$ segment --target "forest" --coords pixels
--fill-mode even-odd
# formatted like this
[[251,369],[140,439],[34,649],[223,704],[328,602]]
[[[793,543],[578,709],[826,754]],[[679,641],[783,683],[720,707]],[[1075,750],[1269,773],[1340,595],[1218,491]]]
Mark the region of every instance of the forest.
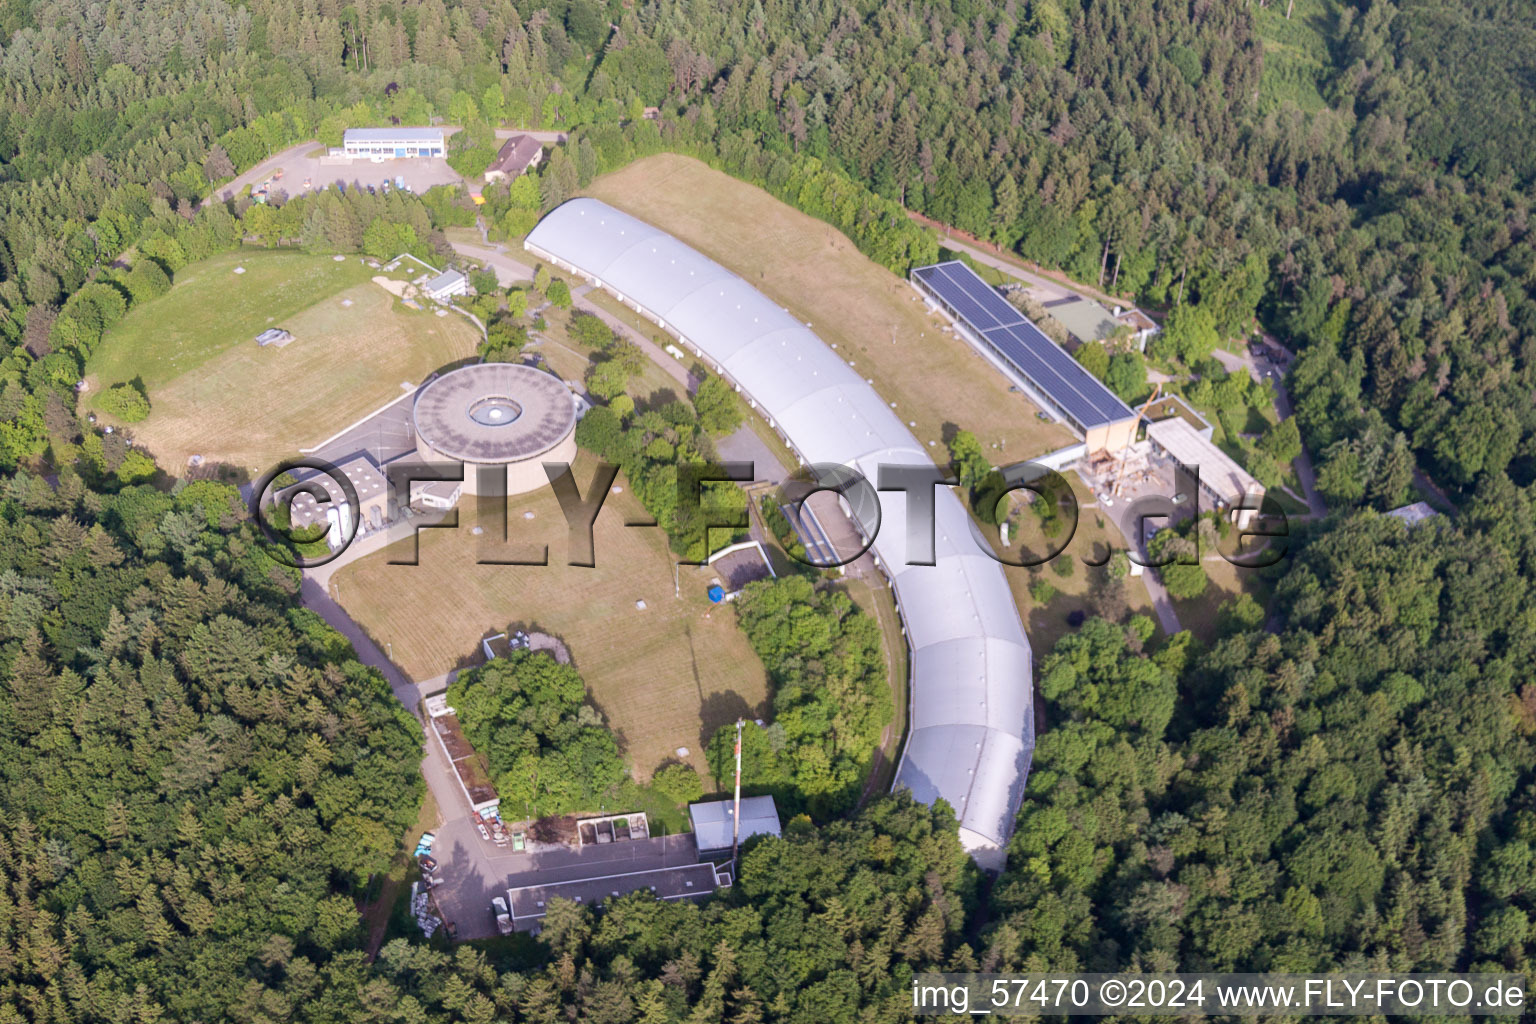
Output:
[[[1530,0],[1297,0],[1293,7],[1170,0],[940,0],[922,5],[851,0],[648,0],[627,6],[590,0],[0,1],[0,668],[11,698],[0,711],[1,1022],[215,1019],[246,1021],[870,1021],[907,1019],[904,979],[923,968],[1536,970],[1536,686],[1531,683],[1536,563],[1536,246],[1531,231],[1533,8]],[[1298,351],[1287,382],[1333,516],[1296,531],[1265,625],[1236,623],[1209,647],[1100,619],[1036,655],[1045,722],[1006,871],[983,879],[959,850],[952,813],[895,796],[820,805],[745,850],[737,886],[703,905],[626,900],[604,912],[557,904],[533,956],[395,940],[368,962],[359,911],[420,806],[419,729],[341,639],[297,605],[295,577],[262,557],[232,489],[158,479],[150,456],[81,420],[73,390],[84,356],[126,308],[167,288],[180,262],[235,244],[293,244],[328,251],[438,244],[441,228],[465,214],[450,197],[327,200],[259,209],[202,201],[215,186],[281,148],[366,123],[421,124],[436,116],[455,124],[454,165],[471,166],[499,123],[570,130],[538,175],[485,195],[498,237],[514,237],[600,172],[661,149],[694,154],[837,226],[873,259],[899,272],[938,253],[911,209],[1229,339],[1264,327]],[[805,724],[791,777],[809,779],[883,719],[855,617],[821,590],[796,598],[825,621],[785,624],[771,599],[743,621],[788,669],[776,686]],[[628,406],[617,370],[582,443],[663,482],[680,453],[709,457],[705,408]],[[1442,489],[1455,513],[1412,531],[1376,513],[1399,502],[1419,475]],[[782,658],[783,635],[825,639],[821,665]],[[849,706],[804,696],[807,678],[860,698]]]
[[[820,821],[854,806],[893,711],[879,624],[855,605],[846,591],[827,581],[816,582],[807,574],[750,583],[735,601],[738,621],[768,672],[773,685],[772,722],[763,727],[748,722],[742,736],[743,773],[751,793],[770,792],[784,816],[806,811]],[[721,727],[711,740],[707,751],[712,773],[722,783],[734,775],[734,727]]]
[[599,711],[586,698],[584,682],[572,666],[558,663],[550,653],[523,650],[461,674],[448,690],[447,699],[456,710],[470,744],[487,758],[493,782],[506,807],[531,818],[592,810],[605,795],[608,799],[628,776],[628,769]]

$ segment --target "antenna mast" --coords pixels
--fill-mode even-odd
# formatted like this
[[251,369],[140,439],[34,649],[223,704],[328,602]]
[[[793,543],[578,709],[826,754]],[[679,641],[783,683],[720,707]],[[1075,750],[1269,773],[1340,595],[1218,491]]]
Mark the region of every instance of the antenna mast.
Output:
[[739,718],[736,724],[736,737],[734,750],[735,762],[735,779],[733,813],[732,876],[733,884],[737,871],[737,862],[739,839],[740,806],[741,798],[741,740],[743,725],[743,720]]

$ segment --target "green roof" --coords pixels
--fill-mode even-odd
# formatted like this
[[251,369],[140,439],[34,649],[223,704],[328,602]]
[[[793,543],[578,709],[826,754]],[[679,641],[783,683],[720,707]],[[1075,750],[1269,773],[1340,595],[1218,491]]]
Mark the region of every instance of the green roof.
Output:
[[1107,309],[1096,302],[1082,297],[1073,301],[1046,305],[1046,312],[1061,324],[1080,343],[1107,339],[1121,326]]

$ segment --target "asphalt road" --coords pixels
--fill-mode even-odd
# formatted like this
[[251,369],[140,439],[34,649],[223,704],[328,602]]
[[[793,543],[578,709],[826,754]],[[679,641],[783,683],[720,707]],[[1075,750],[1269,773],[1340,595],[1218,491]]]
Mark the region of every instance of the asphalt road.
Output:
[[[519,853],[482,839],[472,818],[472,809],[448,758],[435,736],[423,730],[422,774],[440,812],[433,855],[438,862],[437,876],[443,880],[433,891],[439,907],[459,940],[493,937],[497,932],[489,901],[509,888],[690,864],[698,861],[693,835],[688,834],[582,847],[542,846]],[[350,640],[363,664],[379,669],[402,704],[421,720],[421,698],[446,686],[447,676],[417,684],[398,668],[338,603],[332,577],[347,564],[409,534],[410,525],[355,541],[338,559],[306,572],[302,584],[302,602]]]
[[548,884],[689,865],[699,862],[693,835],[687,834],[582,847],[548,846],[515,854],[510,847],[497,847],[481,839],[472,821],[466,817],[444,824],[438,831],[433,853],[439,863],[438,875],[448,880],[434,890],[440,910],[455,923],[455,939],[491,938],[497,933],[490,901],[510,889],[532,884]]
[[532,282],[534,276],[533,269],[508,255],[504,248],[498,245],[483,245],[470,243],[452,242],[451,245],[455,252],[485,265],[495,272],[499,283],[504,287],[520,283]]

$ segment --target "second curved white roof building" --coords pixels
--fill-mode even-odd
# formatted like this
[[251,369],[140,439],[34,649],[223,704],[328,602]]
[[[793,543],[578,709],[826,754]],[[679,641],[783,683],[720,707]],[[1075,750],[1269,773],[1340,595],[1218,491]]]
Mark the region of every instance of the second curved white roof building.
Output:
[[[1031,651],[1001,566],[980,549],[964,507],[947,488],[935,493],[935,565],[907,565],[907,503],[901,492],[881,492],[881,525],[872,549],[891,578],[911,648],[909,734],[894,783],[924,802],[946,799],[959,816],[961,841],[981,865],[1000,869],[1027,777],[1033,746]],[[527,250],[610,291],[675,335],[751,399],[806,463],[835,463],[856,468],[874,485],[881,465],[932,466],[932,458],[874,389],[808,328],[741,278],[659,229],[593,199],[575,199],[549,213],[526,239]]]

